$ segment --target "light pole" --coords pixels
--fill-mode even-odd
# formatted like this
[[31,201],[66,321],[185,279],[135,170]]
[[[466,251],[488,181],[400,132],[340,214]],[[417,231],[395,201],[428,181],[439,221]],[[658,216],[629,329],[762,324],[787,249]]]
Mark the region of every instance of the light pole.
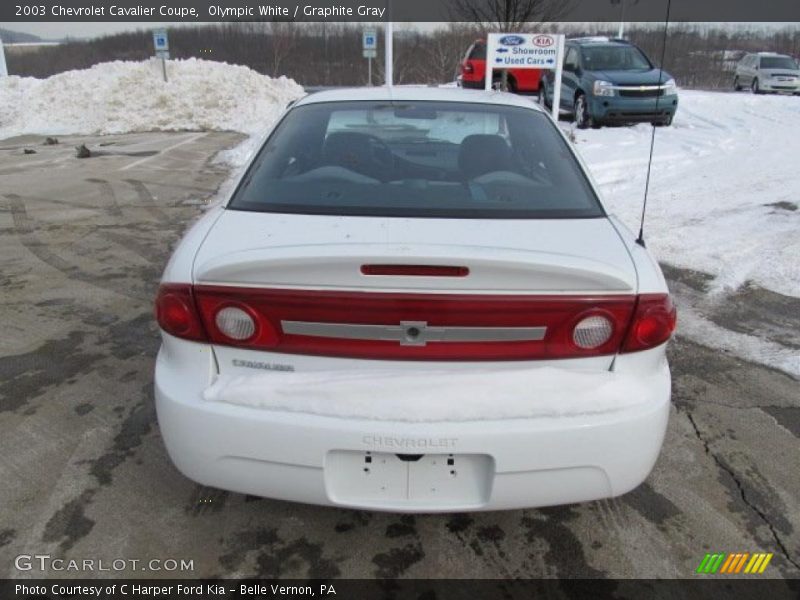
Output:
[[4,77],[8,76],[8,74],[5,56],[2,40],[0,38],[0,77]]
[[387,21],[385,28],[385,86],[393,86],[393,24],[391,21]]

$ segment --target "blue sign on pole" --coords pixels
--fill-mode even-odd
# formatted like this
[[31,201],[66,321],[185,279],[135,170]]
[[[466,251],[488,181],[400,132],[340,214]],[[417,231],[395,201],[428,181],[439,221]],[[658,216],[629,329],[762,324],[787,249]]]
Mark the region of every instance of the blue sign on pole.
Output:
[[154,45],[156,53],[163,52],[167,52],[169,49],[169,45],[167,31],[162,29],[163,30],[154,30],[153,35]]

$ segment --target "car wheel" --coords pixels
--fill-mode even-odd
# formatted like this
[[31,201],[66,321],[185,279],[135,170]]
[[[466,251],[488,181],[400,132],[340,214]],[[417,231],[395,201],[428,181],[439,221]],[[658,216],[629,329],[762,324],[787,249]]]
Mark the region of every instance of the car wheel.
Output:
[[551,109],[547,102],[546,86],[543,82],[539,87],[538,92],[537,101],[540,106],[546,109]]
[[518,89],[517,84],[515,79],[509,75],[507,81],[507,91],[510,93],[514,93],[515,95],[518,91]]
[[591,117],[588,112],[588,108],[585,96],[583,94],[579,94],[575,100],[573,114],[574,112],[574,119],[576,124],[579,129],[585,129],[594,125]]
[[504,83],[502,76],[493,76],[492,85],[492,89],[497,91],[510,92],[514,93],[513,87],[511,79],[509,77]]
[[762,93],[760,89],[758,79],[754,78],[752,83],[751,85],[751,89],[752,93],[756,94],[760,94]]
[[670,115],[660,121],[654,122],[651,124],[658,127],[662,127],[671,126],[673,121],[673,115]]
[[735,91],[741,91],[742,87],[740,84],[738,74],[734,79],[733,83],[733,87]]

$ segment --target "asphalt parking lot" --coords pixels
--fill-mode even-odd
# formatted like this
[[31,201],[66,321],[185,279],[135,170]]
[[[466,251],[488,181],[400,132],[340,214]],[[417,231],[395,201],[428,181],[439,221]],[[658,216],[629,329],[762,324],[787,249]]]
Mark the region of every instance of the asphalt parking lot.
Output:
[[[14,558],[21,554],[44,554],[67,559],[190,559],[195,569],[188,573],[120,571],[119,576],[406,577],[691,577],[706,552],[772,552],[776,555],[763,576],[800,578],[800,384],[789,376],[677,337],[669,350],[674,377],[673,410],[664,449],[649,480],[633,492],[616,499],[558,508],[473,514],[405,516],[306,506],[243,496],[203,487],[184,478],[170,463],[159,435],[152,395],[152,372],[159,341],[151,303],[170,249],[226,177],[227,170],[210,162],[215,153],[240,141],[238,134],[181,132],[61,139],[59,145],[43,146],[40,136],[0,141],[0,281],[2,285],[0,363],[0,577],[70,577],[94,574],[15,569]],[[708,279],[701,273],[665,268],[679,305],[689,303],[720,327],[757,334],[800,352],[800,301],[751,287],[712,305],[701,296]],[[97,155],[79,161],[73,147],[85,142]]]

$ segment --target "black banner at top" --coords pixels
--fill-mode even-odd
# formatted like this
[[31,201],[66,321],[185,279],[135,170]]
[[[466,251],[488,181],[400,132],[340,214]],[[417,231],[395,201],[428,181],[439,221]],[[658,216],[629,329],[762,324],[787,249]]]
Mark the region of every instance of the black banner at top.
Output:
[[687,22],[800,22],[800,0],[366,0],[1,0],[0,5],[0,22],[74,22],[87,21],[128,22],[149,21],[187,23],[252,21],[417,22],[610,22],[622,20],[630,22],[664,22],[669,3],[670,21]]

